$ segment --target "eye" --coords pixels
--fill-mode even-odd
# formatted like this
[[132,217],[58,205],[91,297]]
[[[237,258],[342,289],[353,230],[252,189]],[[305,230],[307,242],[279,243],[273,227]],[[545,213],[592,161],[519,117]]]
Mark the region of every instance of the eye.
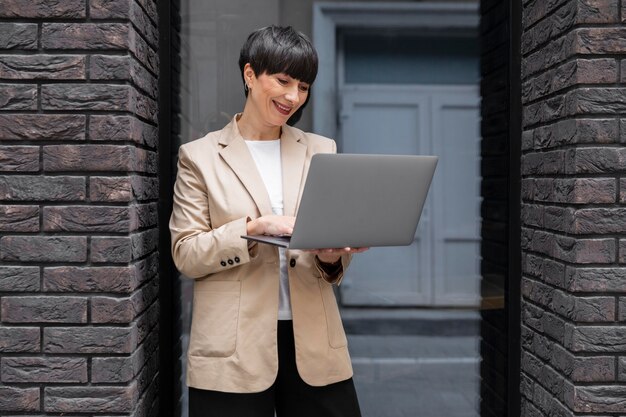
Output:
[[301,84],[300,86],[299,84],[299,87],[300,91],[304,92],[308,92],[310,87],[311,86]]
[[282,85],[286,85],[288,84],[288,80],[287,80],[283,78],[277,78],[278,83]]

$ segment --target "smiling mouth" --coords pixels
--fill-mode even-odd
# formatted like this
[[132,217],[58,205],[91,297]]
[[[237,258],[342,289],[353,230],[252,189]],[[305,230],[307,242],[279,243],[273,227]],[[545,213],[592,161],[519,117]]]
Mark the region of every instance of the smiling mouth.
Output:
[[276,108],[281,114],[285,115],[289,115],[291,111],[292,108],[288,106],[283,105],[275,101],[273,101],[274,104]]

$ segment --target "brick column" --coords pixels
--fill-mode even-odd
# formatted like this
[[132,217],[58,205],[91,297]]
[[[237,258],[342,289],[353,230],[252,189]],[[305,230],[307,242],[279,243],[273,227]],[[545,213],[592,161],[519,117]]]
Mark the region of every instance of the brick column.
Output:
[[157,107],[158,41],[156,3],[152,0],[2,0],[0,14],[0,415],[34,414],[41,415],[103,415],[148,416],[157,414],[158,333],[157,220],[158,181],[157,174]]
[[626,111],[626,61],[620,59],[626,51],[625,2],[618,0],[525,0],[523,6],[522,65],[523,95],[522,226],[523,268],[522,295],[522,408],[524,416],[623,415],[626,411],[626,251],[626,207],[625,181],[620,178],[625,168],[626,119],[622,119]]

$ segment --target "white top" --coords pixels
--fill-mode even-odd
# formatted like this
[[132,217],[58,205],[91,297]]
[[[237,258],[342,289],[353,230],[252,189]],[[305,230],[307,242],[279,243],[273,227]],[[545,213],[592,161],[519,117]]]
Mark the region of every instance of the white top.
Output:
[[[273,215],[283,215],[283,200],[282,171],[280,147],[280,139],[268,140],[245,141],[258,169],[268,193],[272,209]],[[290,296],[286,255],[284,248],[279,248],[280,272],[280,277],[278,320],[292,320],[292,315],[290,301]]]

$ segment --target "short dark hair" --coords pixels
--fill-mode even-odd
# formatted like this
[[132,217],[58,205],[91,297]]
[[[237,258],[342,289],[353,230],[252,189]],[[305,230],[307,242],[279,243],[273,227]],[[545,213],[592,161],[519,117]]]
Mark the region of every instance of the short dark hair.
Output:
[[[256,30],[249,35],[240,52],[239,65],[244,85],[244,90],[246,97],[248,92],[245,88],[245,79],[243,79],[243,72],[245,65],[249,63],[256,75],[283,73],[311,85],[317,76],[318,66],[318,57],[316,51],[311,42],[304,34],[295,30],[290,26],[282,27],[272,25]],[[310,92],[305,102],[289,120],[288,124],[293,125],[301,118],[302,111],[310,99]]]

